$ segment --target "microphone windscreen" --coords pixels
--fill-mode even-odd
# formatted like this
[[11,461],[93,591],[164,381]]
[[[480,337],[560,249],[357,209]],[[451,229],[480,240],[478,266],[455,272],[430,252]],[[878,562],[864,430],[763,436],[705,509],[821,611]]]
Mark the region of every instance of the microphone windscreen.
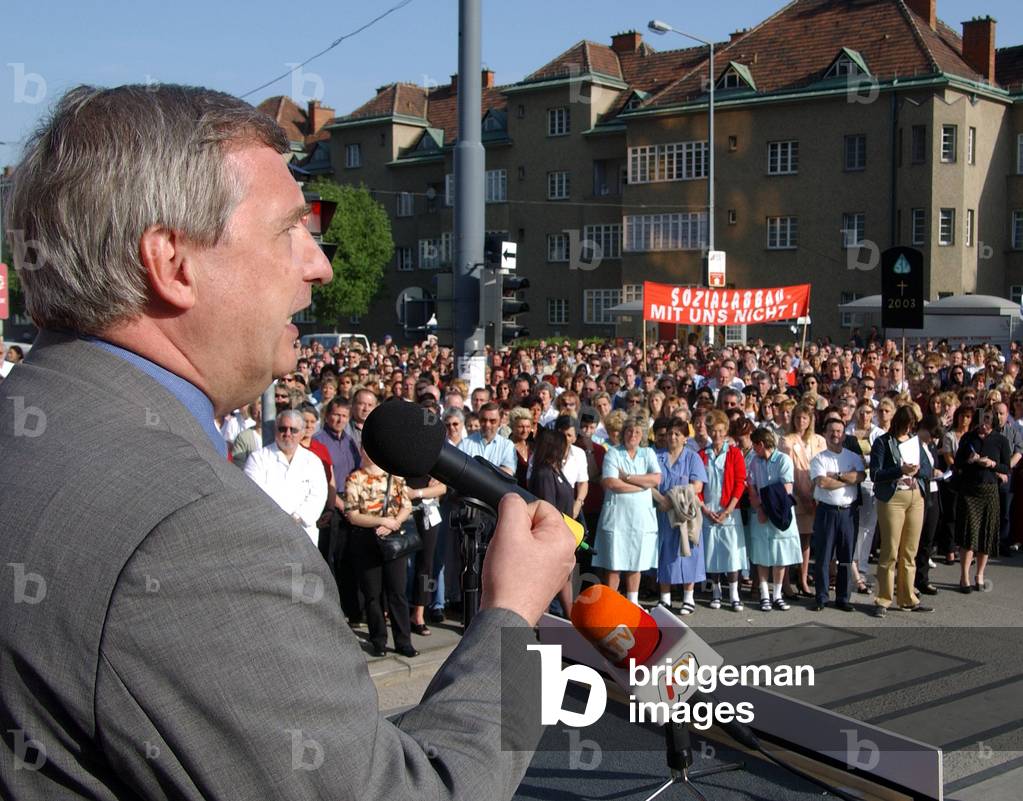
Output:
[[656,649],[660,639],[660,633],[655,619],[644,610],[607,586],[593,585],[582,591],[573,603],[571,618],[574,627],[610,661],[618,667],[626,667],[630,659],[635,659],[637,664],[643,664]]
[[362,445],[372,461],[385,471],[403,477],[426,476],[437,463],[445,438],[445,430],[439,415],[417,404],[403,401],[391,401],[376,407],[367,418],[362,434]]

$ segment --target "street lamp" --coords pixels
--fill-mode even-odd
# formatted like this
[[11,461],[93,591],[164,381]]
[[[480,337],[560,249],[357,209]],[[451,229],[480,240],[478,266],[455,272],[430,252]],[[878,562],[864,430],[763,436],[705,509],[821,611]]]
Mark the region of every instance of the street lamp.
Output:
[[[671,32],[681,36],[708,46],[709,50],[709,93],[708,116],[708,155],[709,159],[708,170],[708,240],[707,245],[709,266],[709,253],[715,250],[715,166],[714,143],[714,105],[715,101],[714,72],[714,43],[679,30],[660,20],[650,20],[647,27],[651,32],[661,35]],[[712,345],[714,341],[713,326],[709,326],[708,331],[708,342]]]

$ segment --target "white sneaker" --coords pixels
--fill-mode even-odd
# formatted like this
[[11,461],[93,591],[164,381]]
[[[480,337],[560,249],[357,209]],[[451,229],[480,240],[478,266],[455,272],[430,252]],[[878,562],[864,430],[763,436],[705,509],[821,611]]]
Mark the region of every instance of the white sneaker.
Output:
[[721,598],[713,598],[709,605],[711,609],[721,609]]
[[936,564],[932,559],[928,559],[928,562],[929,568],[933,569],[936,568]]

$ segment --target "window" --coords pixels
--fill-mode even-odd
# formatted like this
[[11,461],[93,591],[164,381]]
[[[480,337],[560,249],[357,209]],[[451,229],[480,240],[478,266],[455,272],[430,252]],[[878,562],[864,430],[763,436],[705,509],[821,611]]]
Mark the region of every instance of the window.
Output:
[[967,210],[964,234],[964,245],[967,247],[973,247],[974,241],[975,211],[971,209]]
[[842,243],[844,248],[852,248],[862,246],[865,238],[865,213],[849,213],[843,214],[842,237]]
[[518,104],[517,107],[516,114],[517,118],[521,119],[526,116],[526,110],[524,104]]
[[728,135],[728,148],[729,152],[736,152],[738,148],[738,139],[736,135]]
[[396,216],[401,217],[409,217],[414,215],[414,194],[407,192],[399,192],[397,196],[397,207]]
[[643,284],[627,284],[623,285],[623,293],[621,302],[625,303],[634,302],[642,302],[643,298]]
[[560,107],[558,108],[548,109],[547,116],[548,126],[547,135],[550,137],[566,135],[570,132],[570,111],[568,107]]
[[504,168],[496,170],[487,170],[485,176],[485,202],[490,203],[507,202],[507,172]]
[[729,69],[722,77],[719,83],[719,88],[725,89],[738,88],[744,85],[744,83],[735,69]]
[[593,160],[593,195],[598,197],[611,196],[617,196],[621,195],[622,174],[625,163],[619,159]]
[[406,247],[396,248],[396,267],[398,271],[414,271],[413,254],[412,248]]
[[569,261],[569,234],[561,233],[547,235],[547,262],[565,262]]
[[[584,227],[584,232],[581,259],[587,263],[592,262],[596,256],[607,259],[616,259],[621,257],[622,231],[622,224],[608,224],[606,225],[588,225]],[[586,251],[591,249],[597,251],[588,255]]]
[[565,171],[556,171],[547,173],[547,199],[554,200],[567,199],[569,196],[569,172]]
[[949,208],[942,208],[939,212],[939,245],[944,246],[949,246],[954,244],[955,219],[955,209]]
[[924,208],[913,208],[911,211],[912,227],[912,239],[911,241],[913,245],[920,245],[925,244],[926,232],[926,216]]
[[604,325],[614,323],[614,318],[610,310],[621,303],[621,289],[585,289],[583,294],[584,312],[584,323],[591,325]]
[[1010,288],[1010,298],[1014,303],[1023,305],[1023,285],[1012,285]]
[[845,171],[861,171],[865,169],[866,165],[866,136],[861,134],[845,136],[844,141],[845,146],[844,167]]
[[525,166],[520,165],[517,169],[517,176],[519,181],[525,180],[526,174],[526,170]]
[[708,158],[707,143],[703,141],[691,141],[629,148],[629,164],[628,183],[635,184],[668,181],[693,180],[706,178]]
[[767,222],[767,249],[796,249],[798,242],[798,229],[796,217],[768,217]]
[[568,314],[568,300],[565,298],[548,298],[547,307],[548,305],[548,323],[552,325],[563,325],[569,323]]
[[361,315],[357,314],[352,314],[349,318],[349,324],[356,326],[361,324]]
[[625,240],[622,248],[626,252],[666,251],[671,250],[694,250],[703,247],[707,241],[708,225],[706,212],[694,212],[625,216],[624,221]]
[[957,127],[953,125],[943,125],[941,132],[941,161],[944,163],[954,163],[956,160],[956,149]]
[[314,309],[311,307],[307,307],[307,308],[292,316],[292,322],[298,324],[315,324],[317,320]]
[[1013,249],[1018,250],[1023,249],[1023,210],[1018,209],[1013,211],[1012,220],[1011,244]]
[[421,239],[418,241],[419,259],[419,269],[426,270],[438,269],[440,266],[440,242],[436,239]]
[[976,128],[971,126],[968,130],[967,153],[967,163],[974,166],[976,162]]
[[445,175],[445,206],[450,207],[454,205],[455,193],[454,173],[450,173]]
[[921,164],[926,162],[927,150],[927,128],[923,125],[913,125],[911,132],[911,164]]
[[[864,324],[864,315],[861,313],[847,312],[842,312],[840,323],[841,327],[849,328],[863,326]],[[840,292],[840,305],[850,303],[861,298],[861,293],[851,292]]]
[[863,70],[854,60],[844,55],[838,58],[825,77],[842,77],[863,74]]
[[793,174],[798,172],[798,161],[799,145],[797,140],[768,143],[768,174],[772,175],[787,174]]
[[453,232],[446,232],[442,234],[440,242],[440,256],[441,266],[450,266],[453,256]]
[[727,221],[729,225],[733,225],[737,224],[737,209],[728,209],[727,214]]
[[345,168],[356,168],[361,167],[361,145],[357,143],[345,145]]
[[1023,175],[1023,134],[1019,134],[1017,142],[1017,174]]

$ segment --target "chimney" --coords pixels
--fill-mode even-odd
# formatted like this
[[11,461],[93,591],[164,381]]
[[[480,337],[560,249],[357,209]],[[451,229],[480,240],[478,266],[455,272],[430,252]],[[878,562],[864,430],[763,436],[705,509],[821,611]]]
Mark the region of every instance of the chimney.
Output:
[[451,75],[450,90],[452,94],[457,94],[457,88],[458,74],[456,73]]
[[936,8],[937,0],[905,0],[907,6],[915,13],[926,21],[931,30],[936,30],[937,20],[937,15]]
[[636,52],[640,47],[642,43],[642,34],[634,30],[617,34],[612,37],[612,50],[617,53],[626,54]]
[[962,23],[963,35],[962,39],[964,60],[990,83],[995,83],[995,66],[996,62],[995,37],[996,20],[988,16],[977,18]]
[[733,43],[740,38],[748,33],[749,29],[745,28],[734,31],[730,35],[729,44]]
[[318,100],[309,100],[307,110],[307,118],[310,134],[314,134],[320,131],[325,124],[335,116],[335,110],[329,107],[322,106]]
[[481,80],[481,85],[483,89],[489,89],[493,87],[495,82],[495,71],[485,67],[482,69]]

